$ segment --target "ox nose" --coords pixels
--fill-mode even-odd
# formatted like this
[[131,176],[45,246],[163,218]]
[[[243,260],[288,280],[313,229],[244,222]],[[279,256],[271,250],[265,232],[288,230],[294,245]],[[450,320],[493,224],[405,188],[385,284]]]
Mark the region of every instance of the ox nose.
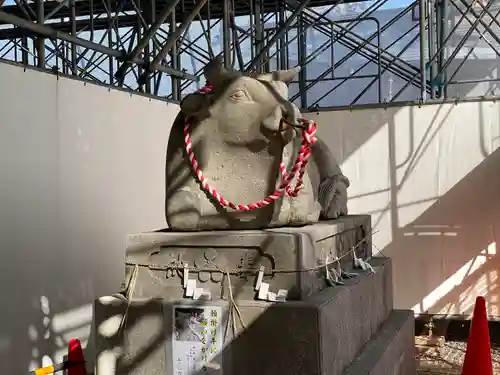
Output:
[[279,131],[281,132],[285,131],[291,127],[297,129],[305,129],[306,127],[303,120],[300,118],[296,118],[296,122],[295,123],[291,122],[294,120],[290,120],[285,117],[282,117],[280,121],[279,127]]
[[287,100],[285,103],[282,103],[282,116],[283,122],[285,122],[288,126],[296,128],[301,128],[301,124],[300,120],[301,114],[299,110],[294,104]]

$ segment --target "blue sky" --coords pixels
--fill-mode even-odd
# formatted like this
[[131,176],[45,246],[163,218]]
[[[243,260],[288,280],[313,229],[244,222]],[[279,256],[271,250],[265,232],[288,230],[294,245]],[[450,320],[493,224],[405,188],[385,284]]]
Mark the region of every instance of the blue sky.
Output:
[[[410,4],[413,1],[405,0],[388,0],[384,6],[382,6],[382,9],[387,9],[404,7]],[[4,5],[11,5],[15,4],[15,0],[6,0]]]
[[404,0],[389,0],[380,8],[383,9],[394,9],[406,7],[412,3],[412,1]]

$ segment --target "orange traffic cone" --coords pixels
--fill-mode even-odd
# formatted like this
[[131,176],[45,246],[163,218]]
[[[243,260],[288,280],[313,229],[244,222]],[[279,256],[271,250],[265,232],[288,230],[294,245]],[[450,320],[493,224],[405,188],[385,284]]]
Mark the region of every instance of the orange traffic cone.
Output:
[[67,361],[69,365],[67,371],[67,375],[87,375],[85,364],[84,356],[80,341],[77,339],[70,339],[68,347],[68,352]]
[[464,361],[462,371],[462,375],[493,375],[490,341],[487,316],[485,298],[480,296],[481,297],[477,297],[472,318]]
[[46,375],[53,374],[60,371],[67,370],[67,375],[87,375],[85,365],[84,357],[83,352],[80,341],[77,339],[71,339],[69,343],[67,360],[61,363],[37,369],[30,372],[29,371],[29,375]]

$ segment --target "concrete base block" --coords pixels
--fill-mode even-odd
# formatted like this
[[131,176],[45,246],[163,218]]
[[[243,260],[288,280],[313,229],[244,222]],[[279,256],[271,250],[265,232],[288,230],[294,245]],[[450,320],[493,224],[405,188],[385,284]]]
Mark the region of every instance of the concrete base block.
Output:
[[[371,263],[377,271],[373,274],[363,273],[353,279],[345,280],[345,285],[328,288],[302,301],[291,301],[284,303],[238,300],[237,304],[246,328],[242,328],[240,320],[236,318],[236,331],[234,335],[229,334],[224,341],[224,350],[213,359],[214,364],[222,366],[222,372],[209,369],[198,374],[257,375],[341,375],[356,357],[364,345],[368,343],[391,314],[392,302],[391,264],[389,259],[375,258]],[[222,311],[221,325],[227,326],[229,302],[224,300],[206,301],[153,299],[128,301],[123,298],[102,297],[95,303],[97,368],[96,375],[126,374],[130,375],[163,374],[175,374],[172,350],[172,305],[177,304],[196,306],[219,306]],[[410,375],[406,371],[394,375]],[[122,324],[123,328],[119,330],[117,325]],[[122,318],[126,311],[126,319]]]
[[373,339],[366,345],[363,348],[351,365],[344,371],[342,375],[416,375],[416,367],[414,338],[414,316],[413,311],[399,310],[394,310]]
[[282,373],[289,375],[319,374],[340,375],[343,369],[350,364],[360,350],[371,338],[388,317],[393,308],[392,295],[391,268],[389,259],[374,259],[372,263],[375,269],[375,274],[365,274],[355,279],[345,281],[345,285],[329,288],[311,297],[305,301],[273,305],[265,311],[258,311],[254,303],[244,304],[246,314],[258,314],[258,318],[235,340],[231,343],[229,352],[233,363],[231,374],[246,375],[274,375]]
[[232,286],[239,291],[236,298],[243,300],[251,300],[255,298],[254,286],[260,267],[264,267],[264,282],[271,283],[276,290],[281,289],[288,290],[288,300],[303,300],[327,287],[325,280],[325,261],[332,262],[338,257],[343,270],[350,271],[353,266],[353,247],[358,258],[366,259],[372,255],[371,233],[371,217],[367,215],[349,215],[333,220],[328,220],[305,226],[240,231],[232,230],[223,231],[183,232],[165,231],[139,234],[129,236],[126,252],[126,275],[124,286],[129,285],[133,270],[138,270],[135,285],[134,296],[148,298],[172,298],[179,299],[184,297],[183,278],[183,268],[187,264],[191,278],[215,299],[229,299],[227,278],[223,270],[230,272]]

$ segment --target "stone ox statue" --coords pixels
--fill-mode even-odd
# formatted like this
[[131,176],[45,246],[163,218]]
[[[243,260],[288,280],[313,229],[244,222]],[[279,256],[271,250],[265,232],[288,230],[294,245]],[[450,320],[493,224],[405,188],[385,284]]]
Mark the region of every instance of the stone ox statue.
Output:
[[[191,231],[218,229],[256,229],[280,226],[296,226],[317,222],[320,218],[331,219],[347,214],[347,188],[350,182],[343,174],[327,146],[319,139],[310,147],[307,167],[300,173],[302,182],[298,194],[289,193],[293,188],[282,189],[256,209],[242,211],[232,208],[227,202],[244,205],[263,200],[282,186],[282,175],[279,165],[285,164],[289,176],[295,162],[303,139],[300,124],[306,128],[307,122],[301,119],[298,109],[288,101],[288,83],[298,74],[299,68],[254,76],[224,69],[217,58],[205,67],[205,76],[211,87],[210,91],[189,94],[181,102],[181,109],[173,125],[168,142],[166,161],[166,192],[165,209],[167,223],[172,230]],[[202,180],[195,174],[198,170],[203,174]],[[226,205],[221,204],[221,196]]]

